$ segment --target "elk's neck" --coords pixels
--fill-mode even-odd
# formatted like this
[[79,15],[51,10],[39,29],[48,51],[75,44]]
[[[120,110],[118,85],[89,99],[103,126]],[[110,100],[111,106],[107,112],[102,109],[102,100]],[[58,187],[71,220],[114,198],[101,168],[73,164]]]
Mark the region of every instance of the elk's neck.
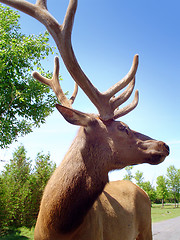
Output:
[[[50,191],[53,198],[51,202],[51,209],[53,205],[53,209],[54,213],[59,220],[57,221],[59,230],[64,233],[70,232],[77,228],[82,222],[89,209],[90,209],[95,201],[102,192],[108,180],[108,172],[104,170],[100,164],[101,159],[99,159],[99,145],[96,141],[92,142],[86,138],[86,134],[83,132],[83,128],[81,128],[79,133],[70,148],[64,159],[51,178],[47,186],[51,187]],[[46,188],[44,195],[45,197],[45,193],[49,194]]]

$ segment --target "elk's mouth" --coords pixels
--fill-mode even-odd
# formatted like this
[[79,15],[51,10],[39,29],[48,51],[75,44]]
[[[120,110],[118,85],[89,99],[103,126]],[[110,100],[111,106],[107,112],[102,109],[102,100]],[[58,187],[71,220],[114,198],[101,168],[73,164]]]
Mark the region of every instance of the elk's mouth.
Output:
[[161,163],[165,160],[166,156],[161,154],[153,154],[148,158],[146,158],[145,163],[148,163],[152,165],[157,165]]
[[162,163],[167,156],[169,155],[170,151],[169,146],[163,142],[159,141],[154,142],[150,141],[148,141],[142,145],[141,146],[143,150],[144,150],[146,154],[145,160],[144,162],[152,165],[156,165]]
[[147,157],[146,161],[150,164],[153,165],[157,165],[163,162],[165,159],[170,153],[170,149],[168,145],[162,142],[161,141],[158,145],[158,147],[157,151],[153,151],[150,155],[151,156]]

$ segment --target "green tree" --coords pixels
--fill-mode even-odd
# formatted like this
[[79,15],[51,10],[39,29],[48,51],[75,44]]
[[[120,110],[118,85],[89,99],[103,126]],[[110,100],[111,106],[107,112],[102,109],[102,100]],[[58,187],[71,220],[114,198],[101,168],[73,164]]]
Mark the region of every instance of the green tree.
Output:
[[45,118],[51,113],[56,100],[49,88],[34,80],[31,76],[31,72],[35,67],[42,73],[50,77],[50,73],[45,74],[41,63],[48,55],[53,53],[53,49],[49,45],[49,35],[46,31],[44,34],[26,36],[20,32],[19,17],[17,12],[7,7],[0,5],[0,147],[2,148],[6,147],[14,141],[20,135],[22,136],[32,131],[32,127],[36,126],[36,127],[45,122]]
[[133,177],[132,171],[133,167],[134,166],[127,166],[128,167],[125,167],[126,172],[127,170],[127,174],[122,178],[125,180],[127,180],[132,181]]
[[180,195],[180,169],[176,169],[175,166],[172,165],[167,168],[167,180],[168,186],[172,195],[174,199],[175,205],[175,207],[178,206]]
[[0,175],[0,236],[3,235],[4,230],[5,226],[4,218],[5,214],[5,201],[4,203],[5,198],[4,200],[5,189],[3,181],[3,178],[1,174]]
[[27,156],[24,146],[20,146],[13,152],[13,157],[8,164],[6,164],[0,176],[0,236],[12,227],[20,227],[22,226],[31,227],[35,224],[43,191],[53,171],[55,170],[56,166],[50,159],[50,154],[46,155],[42,153],[38,153],[35,162],[34,169],[32,166],[32,162]]
[[56,164],[52,162],[50,158],[50,154],[49,153],[46,155],[41,152],[39,153],[38,153],[35,160],[34,173],[34,174],[38,180],[38,188],[42,190],[40,191],[43,191],[46,184],[50,177],[52,173],[56,168]]
[[151,201],[155,201],[156,197],[156,193],[154,188],[149,181],[144,181],[144,179],[143,172],[142,172],[138,170],[135,174],[134,179],[135,177],[136,183],[137,185],[145,191],[148,195]]
[[157,185],[156,190],[157,198],[158,198],[162,200],[162,207],[164,207],[164,201],[168,196],[167,181],[165,177],[163,176],[158,176],[156,182]]
[[151,181],[146,181],[142,183],[142,187],[141,187],[148,195],[152,203],[153,202],[156,200],[156,193],[155,189],[150,182]]
[[30,175],[31,169],[31,160],[26,156],[26,152],[25,147],[21,146],[17,148],[13,154],[13,158],[10,161],[10,163],[5,165],[4,170],[2,173],[3,191],[4,191],[3,198],[4,211],[0,214],[3,215],[3,226],[6,227],[13,226],[18,227],[22,225],[23,223],[23,218],[25,213],[24,208],[25,210],[27,191],[28,193],[28,180]]
[[135,174],[134,179],[135,177],[136,183],[137,185],[142,188],[143,186],[144,177],[143,176],[143,172],[142,172],[138,170]]
[[42,153],[38,153],[35,161],[35,165],[29,181],[29,195],[27,199],[26,200],[27,205],[26,214],[25,218],[26,218],[25,222],[26,222],[25,226],[30,227],[34,225],[35,224],[39,209],[41,198],[45,187],[49,179],[56,167],[56,164],[51,161],[50,158],[50,154],[46,155]]

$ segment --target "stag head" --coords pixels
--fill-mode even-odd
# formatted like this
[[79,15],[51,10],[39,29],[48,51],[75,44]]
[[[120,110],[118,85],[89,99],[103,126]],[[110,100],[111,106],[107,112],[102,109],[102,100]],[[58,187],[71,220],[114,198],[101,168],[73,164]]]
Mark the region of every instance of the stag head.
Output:
[[[97,98],[101,99],[98,103],[98,108],[99,114],[90,114],[81,112],[72,108],[73,103],[77,94],[78,85],[76,83],[74,92],[71,98],[67,99],[60,86],[59,81],[59,61],[57,56],[55,59],[55,64],[53,77],[52,79],[48,79],[35,72],[33,73],[33,77],[39,81],[51,87],[62,104],[56,104],[56,108],[69,123],[76,125],[82,126],[87,138],[94,145],[103,145],[104,151],[107,155],[109,153],[111,161],[106,163],[107,172],[113,169],[119,169],[129,165],[133,165],[142,163],[157,164],[161,163],[169,153],[169,147],[163,142],[154,140],[149,137],[132,130],[124,123],[120,121],[116,121],[114,120],[132,111],[138,105],[138,92],[136,89],[134,101],[123,108],[119,109],[119,106],[125,102],[132,94],[135,84],[135,76],[138,64],[138,55],[135,55],[132,66],[128,74],[120,81],[104,93],[100,92],[91,84],[92,92],[96,92]],[[127,86],[128,86],[118,97],[114,97],[114,94]]]

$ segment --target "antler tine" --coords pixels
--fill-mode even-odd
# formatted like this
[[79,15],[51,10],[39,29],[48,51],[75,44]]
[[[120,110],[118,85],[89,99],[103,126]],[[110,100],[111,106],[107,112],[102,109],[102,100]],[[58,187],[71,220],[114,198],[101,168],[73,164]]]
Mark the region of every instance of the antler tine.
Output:
[[35,70],[32,74],[32,76],[37,80],[41,82],[46,85],[51,86],[49,87],[54,88],[54,85],[59,85],[59,58],[57,57],[55,57],[54,62],[54,67],[53,78],[51,79],[47,79],[49,78],[44,77],[37,72]]
[[135,76],[132,81],[129,84],[126,90],[121,94],[117,97],[112,97],[110,100],[110,101],[112,105],[112,107],[114,110],[126,101],[127,101],[127,100],[131,95],[133,91],[135,84]]
[[138,57],[137,53],[134,57],[132,65],[130,70],[126,76],[121,80],[113,86],[107,90],[107,91],[102,94],[106,95],[109,99],[110,98],[113,96],[122,89],[130,83],[135,76],[138,66],[139,55]]
[[59,58],[57,57],[55,57],[54,62],[54,70],[52,79],[49,79],[42,76],[42,75],[37,72],[33,72],[32,75],[35,79],[46,85],[50,86],[56,95],[60,103],[64,106],[72,108],[71,107],[73,106],[71,106],[73,102],[72,100],[68,100],[64,93],[63,92],[59,82]]
[[77,6],[77,0],[70,0],[69,3],[66,13],[62,26],[62,31],[66,30],[65,31],[65,33],[70,35],[68,36],[71,36],[72,29],[74,21],[74,17],[76,12]]
[[137,106],[139,99],[139,94],[138,90],[136,90],[135,95],[133,102],[123,108],[119,110],[116,110],[114,115],[113,119],[116,119],[125,115],[131,111]]
[[69,102],[71,103],[71,106],[73,104],[78,92],[78,86],[76,82],[75,85],[74,91],[70,99],[69,98]]

